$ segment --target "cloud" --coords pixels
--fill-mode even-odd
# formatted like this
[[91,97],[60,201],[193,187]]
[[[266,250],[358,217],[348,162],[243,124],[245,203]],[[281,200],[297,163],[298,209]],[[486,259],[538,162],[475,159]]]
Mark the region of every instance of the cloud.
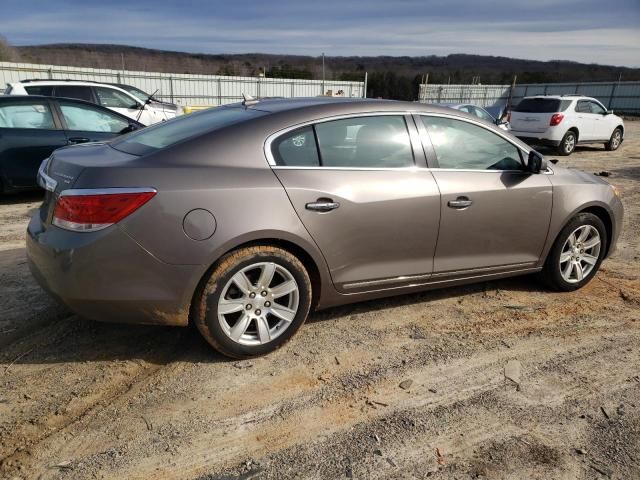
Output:
[[284,0],[265,2],[170,2],[142,0],[135,2],[74,2],[63,0],[24,7],[21,2],[6,0],[0,30],[14,44],[69,42],[126,44],[154,48],[209,53],[235,53],[248,52],[343,55],[421,55],[459,53],[497,55],[542,60],[563,59],[592,63],[640,66],[640,6],[636,1],[620,0],[613,9],[602,1],[582,0],[519,2],[501,0],[491,3],[466,0],[394,1],[370,0],[366,2],[333,1],[311,2]]

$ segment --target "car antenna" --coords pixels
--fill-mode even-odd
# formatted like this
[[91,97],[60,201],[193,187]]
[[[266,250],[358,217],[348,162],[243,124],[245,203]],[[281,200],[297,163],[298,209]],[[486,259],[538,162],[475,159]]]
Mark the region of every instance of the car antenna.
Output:
[[139,122],[139,120],[144,109],[145,105],[149,104],[151,100],[154,96],[159,90],[160,89],[156,89],[153,93],[148,96],[147,99],[142,106],[142,107],[140,110],[136,119],[136,122]]
[[260,101],[259,100],[251,96],[244,93],[242,93],[243,100],[242,103],[243,106],[247,106],[256,104]]

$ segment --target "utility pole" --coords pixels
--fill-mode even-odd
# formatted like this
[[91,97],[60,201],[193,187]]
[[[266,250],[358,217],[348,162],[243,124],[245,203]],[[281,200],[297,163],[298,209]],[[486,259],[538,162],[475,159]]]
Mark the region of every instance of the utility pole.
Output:
[[324,96],[326,92],[325,87],[325,55],[323,51],[322,54],[322,95]]
[[514,75],[512,83],[510,88],[507,106],[506,112],[510,112],[511,110],[513,94],[514,92],[517,79],[517,75]]
[[367,98],[367,86],[368,76],[368,72],[365,72],[364,83],[364,85],[363,98]]

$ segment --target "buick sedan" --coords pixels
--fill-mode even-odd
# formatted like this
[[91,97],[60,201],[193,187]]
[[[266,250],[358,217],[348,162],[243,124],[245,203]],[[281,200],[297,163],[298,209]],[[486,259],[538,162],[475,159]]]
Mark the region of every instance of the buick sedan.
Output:
[[31,271],[44,288],[78,314],[94,320],[196,326],[210,344],[225,355],[241,358],[264,354],[281,346],[301,327],[311,310],[422,290],[536,273],[554,290],[572,291],[592,280],[603,260],[614,251],[622,223],[623,209],[617,190],[599,177],[547,163],[541,155],[499,127],[457,110],[420,104],[378,100],[313,98],[248,101],[184,116],[107,142],[59,149],[40,167],[39,180],[47,196],[28,226],[27,251]]

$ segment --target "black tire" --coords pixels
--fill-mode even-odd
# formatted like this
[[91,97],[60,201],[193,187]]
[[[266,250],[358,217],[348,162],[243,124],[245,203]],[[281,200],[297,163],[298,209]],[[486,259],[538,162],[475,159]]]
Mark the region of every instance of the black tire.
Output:
[[562,156],[567,156],[571,154],[575,150],[575,146],[577,141],[577,136],[575,132],[570,130],[566,132],[560,143],[557,148],[558,154]]
[[[299,259],[287,251],[274,246],[265,245],[242,248],[225,255],[214,267],[202,289],[194,309],[194,322],[200,332],[211,346],[224,355],[233,358],[248,358],[267,354],[277,349],[287,342],[304,323],[310,310],[312,295],[312,289],[309,276],[304,266]],[[283,332],[273,340],[257,345],[246,345],[233,340],[224,330],[218,318],[218,303],[225,287],[234,275],[247,267],[262,262],[271,262],[285,269],[294,278],[297,285],[298,305],[295,316]],[[252,320],[252,327],[258,329],[258,320]],[[238,312],[239,316],[245,313]]]
[[610,138],[609,142],[605,143],[605,149],[608,151],[613,151],[617,150],[620,146],[622,141],[622,131],[620,128],[616,128],[613,132]]
[[[563,228],[557,237],[552,248],[547,257],[541,276],[544,282],[552,289],[558,291],[574,291],[586,285],[596,274],[601,264],[607,249],[608,241],[606,229],[602,220],[597,216],[593,214],[584,212],[577,215]],[[573,283],[568,282],[563,278],[560,266],[560,257],[562,250],[570,235],[582,225],[592,225],[598,232],[601,242],[597,260],[592,270],[580,281]]]

